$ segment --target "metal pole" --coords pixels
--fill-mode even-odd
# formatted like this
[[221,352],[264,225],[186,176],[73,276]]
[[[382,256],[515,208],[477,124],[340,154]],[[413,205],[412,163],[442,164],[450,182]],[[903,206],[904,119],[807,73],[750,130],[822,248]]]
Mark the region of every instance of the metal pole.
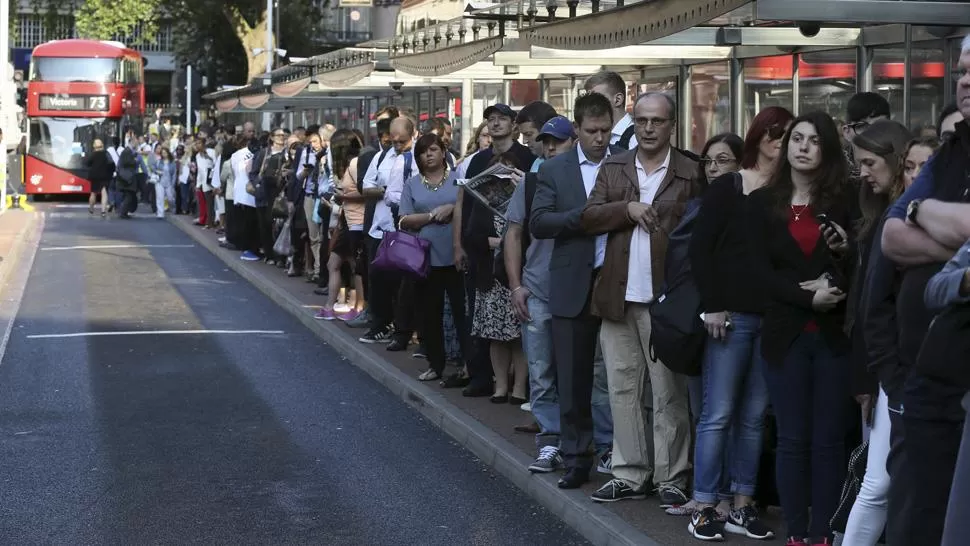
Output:
[[267,14],[266,53],[267,57],[266,66],[266,72],[268,73],[272,71],[275,54],[274,33],[274,13],[273,0],[267,0]]
[[730,94],[732,118],[732,131],[737,134],[741,135],[745,134],[745,116],[744,78],[742,61],[735,57],[730,58]]
[[903,124],[907,127],[911,127],[912,91],[912,71],[911,67],[912,61],[912,56],[913,36],[912,25],[907,24],[905,27],[905,36],[904,40],[905,48],[904,58],[903,107]]
[[792,79],[792,113],[797,117],[800,113],[800,76],[799,72],[800,66],[800,54],[795,52],[792,56],[792,68],[793,72]]
[[193,125],[192,120],[192,66],[187,64],[186,71],[186,109],[185,113],[186,121],[186,128],[187,134],[192,134]]
[[679,66],[678,83],[680,90],[679,104],[680,112],[674,114],[678,118],[676,130],[678,144],[681,149],[692,150],[692,132],[693,123],[692,119],[693,107],[692,67],[688,65]]
[[[8,72],[9,58],[9,34],[10,0],[0,0],[0,128],[8,132],[12,125],[10,121],[13,110],[12,100],[14,93],[11,82],[13,74]],[[6,134],[0,141],[0,178],[0,209],[6,209],[7,183],[7,149],[5,141],[15,138],[20,135]]]
[[473,116],[474,87],[472,79],[467,78],[462,80],[461,103],[461,151],[466,150],[469,142],[474,135],[475,127],[472,120]]

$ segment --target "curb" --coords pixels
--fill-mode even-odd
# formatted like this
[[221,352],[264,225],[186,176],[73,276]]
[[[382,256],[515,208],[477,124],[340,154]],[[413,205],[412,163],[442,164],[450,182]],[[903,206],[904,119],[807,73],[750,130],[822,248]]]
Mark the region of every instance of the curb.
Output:
[[242,261],[230,259],[229,253],[202,232],[166,215],[167,220],[209,251],[274,302],[295,317],[323,341],[348,358],[350,362],[365,372],[479,458],[592,543],[604,546],[661,546],[660,544],[609,510],[592,502],[583,492],[559,490],[552,476],[534,475],[526,469],[533,459],[512,444],[450,402],[439,393],[406,374],[365,348],[352,336],[335,326],[314,319],[298,300],[262,273],[246,267]]

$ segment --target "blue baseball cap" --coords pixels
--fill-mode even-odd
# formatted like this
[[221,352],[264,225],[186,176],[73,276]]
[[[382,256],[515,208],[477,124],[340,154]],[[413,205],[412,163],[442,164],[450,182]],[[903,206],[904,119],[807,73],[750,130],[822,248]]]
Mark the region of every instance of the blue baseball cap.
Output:
[[513,121],[516,119],[516,114],[512,108],[508,104],[497,103],[486,108],[484,112],[484,119],[488,119],[493,112],[509,118]]
[[565,116],[556,116],[547,121],[543,126],[541,131],[536,139],[542,140],[545,136],[550,136],[559,140],[566,140],[577,137],[572,123]]

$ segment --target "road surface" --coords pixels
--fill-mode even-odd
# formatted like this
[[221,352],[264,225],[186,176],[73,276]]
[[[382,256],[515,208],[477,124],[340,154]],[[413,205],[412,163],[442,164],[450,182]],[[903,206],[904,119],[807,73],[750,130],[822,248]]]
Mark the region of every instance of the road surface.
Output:
[[342,545],[585,544],[583,539],[355,367],[171,224],[144,214],[133,222],[87,215],[85,205],[39,204],[47,222],[0,365],[0,544],[315,544]]

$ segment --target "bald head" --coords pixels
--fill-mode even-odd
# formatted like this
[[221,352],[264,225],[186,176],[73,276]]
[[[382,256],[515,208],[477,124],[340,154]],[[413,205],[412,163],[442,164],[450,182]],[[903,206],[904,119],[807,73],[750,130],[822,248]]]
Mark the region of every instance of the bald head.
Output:
[[406,117],[399,117],[392,120],[390,129],[391,141],[398,153],[402,153],[408,151],[411,147],[414,131],[414,125],[412,121]]

